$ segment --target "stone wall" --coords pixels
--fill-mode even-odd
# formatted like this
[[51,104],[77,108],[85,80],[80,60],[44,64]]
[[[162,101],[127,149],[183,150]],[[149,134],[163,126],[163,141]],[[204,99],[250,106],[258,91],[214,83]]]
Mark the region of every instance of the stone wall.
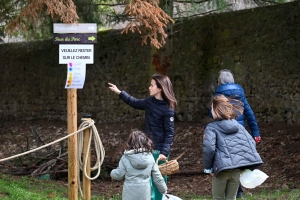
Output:
[[173,76],[175,84],[179,82],[180,87],[176,87],[176,94],[182,99],[186,99],[181,105],[181,111],[197,111],[195,112],[189,112],[185,115],[188,120],[197,119],[207,108],[211,104],[209,100],[212,92],[216,86],[217,72],[221,69],[227,68],[233,71],[236,83],[242,84],[249,102],[256,114],[258,121],[267,122],[300,123],[300,86],[299,82],[300,74],[299,60],[300,52],[299,46],[300,26],[299,3],[296,2],[279,6],[247,10],[238,12],[215,15],[191,20],[184,22],[184,26],[177,26],[174,30],[174,55],[176,55],[176,63],[173,64],[174,68]]
[[[300,57],[300,15],[298,2],[278,6],[254,9],[195,18],[176,24],[170,37],[172,42],[168,47],[170,52],[167,73],[174,85],[175,94],[179,103],[179,107],[176,111],[177,119],[183,121],[208,121],[207,111],[210,106],[213,92],[217,84],[218,73],[220,69],[230,69],[234,74],[235,82],[241,84],[259,122],[264,122],[300,123],[300,69],[299,65]],[[19,120],[48,119],[67,120],[67,91],[64,87],[67,76],[67,66],[58,64],[58,45],[52,44],[52,38],[47,40],[26,43],[6,44],[0,44],[0,120]],[[147,46],[141,46],[141,40],[138,34],[120,34],[120,30],[113,30],[105,32],[98,33],[98,42],[95,46],[94,64],[87,65],[85,87],[77,90],[78,102],[78,116],[79,120],[85,113],[90,113],[97,122],[124,122],[143,118],[144,112],[133,109],[126,105],[113,93],[108,88],[108,82],[115,83],[120,89],[124,89],[130,94],[138,98],[147,97],[150,78],[154,70],[151,54],[154,50]]]

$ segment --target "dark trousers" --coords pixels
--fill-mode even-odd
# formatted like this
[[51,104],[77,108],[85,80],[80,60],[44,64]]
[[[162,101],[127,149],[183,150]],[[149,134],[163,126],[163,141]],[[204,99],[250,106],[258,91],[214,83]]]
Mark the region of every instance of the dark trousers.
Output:
[[240,182],[237,192],[237,193],[241,192],[242,194],[243,190]]

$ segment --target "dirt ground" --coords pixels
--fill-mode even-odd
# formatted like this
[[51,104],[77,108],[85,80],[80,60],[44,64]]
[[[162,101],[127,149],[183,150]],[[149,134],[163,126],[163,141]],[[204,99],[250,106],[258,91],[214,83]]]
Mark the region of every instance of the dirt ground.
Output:
[[[254,189],[244,189],[244,193],[251,193],[263,190],[288,189],[299,188],[300,166],[300,125],[276,124],[265,124],[259,123],[262,140],[257,146],[258,151],[263,159],[264,163],[259,169],[265,172],[269,177],[262,185]],[[168,177],[168,193],[181,197],[183,199],[192,199],[193,195],[211,195],[211,177],[203,173],[202,158],[202,140],[203,134],[202,127],[206,124],[191,122],[176,122],[176,134],[170,157],[170,160],[174,159],[184,151],[186,152],[184,156],[178,160],[180,169],[178,173]],[[6,158],[51,142],[59,138],[67,135],[67,122],[39,120],[38,121],[6,122],[0,122],[0,159]],[[123,146],[130,131],[142,126],[142,121],[137,122],[115,123],[109,123],[101,124],[95,123],[105,150],[105,158],[101,170],[101,176],[92,182],[92,190],[93,194],[111,196],[121,192],[123,183],[119,181],[112,181],[109,176],[110,170],[116,167],[122,154]],[[66,149],[66,141],[54,144],[54,145],[41,151],[0,163],[2,173],[18,175],[29,175],[50,159],[49,155],[54,153],[61,149]],[[67,186],[67,179],[66,172],[67,166],[58,162],[55,169],[53,166],[51,177]]]

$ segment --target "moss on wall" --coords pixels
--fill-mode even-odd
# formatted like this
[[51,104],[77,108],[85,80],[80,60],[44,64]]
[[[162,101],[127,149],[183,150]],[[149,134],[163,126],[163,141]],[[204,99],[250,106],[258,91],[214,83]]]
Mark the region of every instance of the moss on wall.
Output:
[[[207,16],[186,20],[173,26],[171,50],[167,48],[171,66],[167,71],[174,85],[174,90],[180,106],[176,111],[177,120],[192,121],[209,121],[208,112],[216,85],[219,70],[226,68],[233,72],[236,83],[242,84],[249,102],[255,112],[258,121],[274,122],[299,123],[300,96],[299,81],[300,76],[299,59],[300,34],[299,27],[300,14],[296,11],[300,8],[296,2],[281,5]],[[58,45],[53,44],[51,39],[26,43],[0,44],[0,119],[36,119],[40,118],[66,120],[66,92],[64,88],[67,73],[66,66],[58,64]],[[114,94],[108,88],[107,82],[113,82],[121,89],[138,98],[144,98],[148,96],[149,78],[153,72],[151,47],[147,46],[141,46],[141,39],[139,34],[120,34],[120,30],[109,30],[98,33],[98,43],[94,45],[94,63],[86,66],[86,79],[84,89],[78,91],[78,117],[80,118],[87,112],[91,113],[94,119],[100,121],[128,121],[143,118],[144,112],[133,109],[126,105]]]

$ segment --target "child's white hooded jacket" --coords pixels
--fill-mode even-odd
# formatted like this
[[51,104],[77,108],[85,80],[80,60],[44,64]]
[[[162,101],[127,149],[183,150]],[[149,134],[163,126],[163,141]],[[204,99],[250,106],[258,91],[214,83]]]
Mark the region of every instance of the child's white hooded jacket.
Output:
[[156,186],[161,193],[167,193],[167,187],[161,174],[159,170],[151,153],[149,152],[143,152],[139,151],[137,154],[133,149],[129,151],[125,151],[119,163],[118,168],[111,171],[111,177],[116,180],[125,180],[123,187],[122,200],[151,200],[151,191],[150,178],[151,176]]

